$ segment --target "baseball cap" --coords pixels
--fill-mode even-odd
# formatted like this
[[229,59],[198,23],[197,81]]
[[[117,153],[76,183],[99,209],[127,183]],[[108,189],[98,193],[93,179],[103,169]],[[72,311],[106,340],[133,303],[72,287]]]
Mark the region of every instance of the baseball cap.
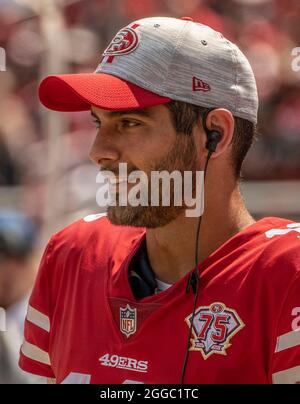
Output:
[[40,101],[48,108],[59,111],[80,111],[89,110],[92,105],[103,109],[114,110],[140,109],[166,103],[175,100],[181,101],[208,108],[227,108],[235,116],[257,123],[258,98],[255,78],[251,67],[246,57],[237,46],[225,38],[222,34],[203,24],[197,23],[186,17],[181,19],[166,17],[152,17],[135,21],[119,31],[105,50],[95,73],[56,75],[47,76],[41,83],[39,90]]

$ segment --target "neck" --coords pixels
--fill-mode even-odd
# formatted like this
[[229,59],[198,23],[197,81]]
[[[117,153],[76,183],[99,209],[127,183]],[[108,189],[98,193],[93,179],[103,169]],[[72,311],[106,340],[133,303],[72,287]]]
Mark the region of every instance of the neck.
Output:
[[[152,229],[148,229],[146,236],[148,254],[151,265],[158,279],[167,283],[174,283],[183,277],[195,267],[196,232],[199,218],[194,218],[186,217],[184,211],[178,218],[162,228]],[[255,222],[247,210],[242,199],[238,186],[236,186],[229,197],[220,200],[213,204],[205,200],[205,210],[203,215],[200,229],[199,246],[199,264],[207,258],[219,247],[230,238],[248,226]]]

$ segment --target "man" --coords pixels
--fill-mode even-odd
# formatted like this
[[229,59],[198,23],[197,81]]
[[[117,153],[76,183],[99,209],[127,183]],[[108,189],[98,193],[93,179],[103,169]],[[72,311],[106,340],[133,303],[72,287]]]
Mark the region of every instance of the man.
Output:
[[[119,197],[117,204],[108,206],[107,215],[92,215],[73,224],[52,237],[44,254],[30,303],[26,322],[25,341],[21,350],[20,365],[24,370],[53,379],[58,383],[293,383],[300,382],[299,297],[299,239],[300,225],[283,219],[268,218],[255,222],[244,205],[239,189],[238,181],[242,162],[251,144],[255,132],[258,102],[254,76],[247,59],[238,48],[217,32],[188,18],[179,19],[154,17],[140,20],[121,30],[105,51],[100,65],[94,74],[51,76],[43,81],[40,88],[40,98],[44,105],[57,111],[72,111],[91,110],[96,121],[98,132],[90,154],[92,160],[105,172],[116,176],[110,183],[111,194]],[[188,200],[180,206],[175,203],[175,183],[170,189],[170,206],[163,205],[164,190],[160,187],[159,206],[135,206],[120,203],[121,197],[129,199],[134,187],[128,177],[120,174],[120,163],[126,163],[130,174],[142,170],[148,180],[154,171],[205,172],[205,195],[204,212],[200,218],[187,215]],[[199,180],[193,176],[191,193],[199,199],[203,198],[203,190],[197,188]],[[149,187],[142,181],[140,192],[145,196]]]

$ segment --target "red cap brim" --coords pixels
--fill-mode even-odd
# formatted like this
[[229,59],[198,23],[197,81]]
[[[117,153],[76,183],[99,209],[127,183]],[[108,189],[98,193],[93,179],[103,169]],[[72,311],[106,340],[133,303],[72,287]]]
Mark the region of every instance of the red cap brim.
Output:
[[139,109],[167,103],[171,101],[169,98],[158,95],[126,81],[122,79],[111,75],[100,73],[87,73],[85,74],[76,74],[48,76],[41,83],[39,89],[39,97],[44,106],[52,110],[68,112],[75,111],[84,111],[89,110],[92,105],[103,109],[114,110]]

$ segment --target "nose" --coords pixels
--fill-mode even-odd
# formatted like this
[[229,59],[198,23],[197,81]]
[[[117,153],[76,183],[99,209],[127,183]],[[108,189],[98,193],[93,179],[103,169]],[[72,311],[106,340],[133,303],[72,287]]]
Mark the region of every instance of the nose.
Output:
[[114,144],[112,135],[107,133],[105,134],[101,128],[101,135],[99,131],[91,148],[89,155],[91,161],[98,166],[101,165],[107,165],[107,163],[117,162],[120,158],[120,154],[118,150],[117,145]]

